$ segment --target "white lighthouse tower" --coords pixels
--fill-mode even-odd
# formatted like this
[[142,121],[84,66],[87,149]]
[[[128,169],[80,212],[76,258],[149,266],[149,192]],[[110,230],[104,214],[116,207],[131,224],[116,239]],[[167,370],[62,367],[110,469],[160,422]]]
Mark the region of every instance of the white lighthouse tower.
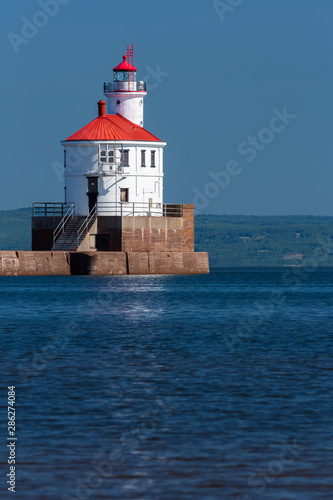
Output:
[[137,70],[134,66],[134,46],[127,48],[127,54],[123,56],[123,61],[113,69],[114,74],[113,83],[104,83],[104,93],[106,100],[98,102],[98,117],[63,142],[65,153],[65,189],[67,201],[75,203],[77,216],[86,216],[93,211],[97,211],[97,215],[151,215],[162,216],[163,208],[163,149],[166,144],[143,128],[144,114],[143,100],[146,95],[146,83],[137,80]]
[[119,114],[139,126],[143,127],[143,100],[146,95],[146,85],[143,81],[137,82],[137,70],[134,66],[134,47],[128,48],[127,55],[123,55],[123,62],[113,69],[114,75],[113,83],[108,83],[104,85],[104,94],[107,100],[107,114]]

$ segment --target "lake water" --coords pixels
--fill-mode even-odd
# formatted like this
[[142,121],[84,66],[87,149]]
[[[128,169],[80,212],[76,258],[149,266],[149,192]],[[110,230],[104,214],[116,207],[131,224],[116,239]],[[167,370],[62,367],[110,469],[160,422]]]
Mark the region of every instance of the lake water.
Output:
[[[0,311],[1,317],[0,358],[1,364],[1,429],[2,433],[0,497],[39,500],[98,499],[169,500],[233,500],[315,500],[333,498],[332,470],[333,454],[333,270],[228,269],[212,271],[210,275],[194,276],[55,277],[0,277],[1,297]],[[16,385],[16,498],[7,490],[5,475],[8,471],[7,386]]]

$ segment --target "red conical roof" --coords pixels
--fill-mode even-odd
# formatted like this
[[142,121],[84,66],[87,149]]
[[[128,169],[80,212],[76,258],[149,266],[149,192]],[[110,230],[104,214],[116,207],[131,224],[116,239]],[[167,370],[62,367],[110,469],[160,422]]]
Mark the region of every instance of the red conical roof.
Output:
[[143,128],[137,125],[118,114],[113,116],[109,114],[98,117],[70,137],[65,140],[68,141],[147,141],[162,142],[158,138],[153,135]]
[[137,71],[137,69],[132,65],[127,62],[127,57],[125,54],[123,57],[123,62],[121,63],[112,70],[115,71]]

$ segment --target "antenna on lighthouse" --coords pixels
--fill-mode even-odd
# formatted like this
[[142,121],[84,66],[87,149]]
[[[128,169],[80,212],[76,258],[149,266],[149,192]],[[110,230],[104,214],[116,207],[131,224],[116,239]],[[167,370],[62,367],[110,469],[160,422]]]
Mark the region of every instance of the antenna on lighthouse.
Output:
[[[127,50],[127,57],[129,65],[131,65],[130,67],[134,68],[134,45],[132,42],[132,46],[128,45]],[[134,85],[135,77],[135,73],[133,69],[131,71],[129,68],[128,75],[128,90],[133,91],[135,90]]]

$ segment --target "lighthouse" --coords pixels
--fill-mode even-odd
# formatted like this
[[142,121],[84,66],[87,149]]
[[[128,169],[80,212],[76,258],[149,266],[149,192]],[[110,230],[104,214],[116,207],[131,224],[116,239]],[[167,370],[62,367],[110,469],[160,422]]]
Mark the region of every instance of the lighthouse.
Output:
[[143,128],[144,116],[144,99],[146,95],[146,86],[144,82],[137,82],[137,70],[134,66],[134,47],[129,47],[120,64],[113,69],[113,82],[104,83],[104,94],[106,101],[102,100],[98,101],[98,116],[92,121],[62,142],[65,154],[65,184],[66,200],[76,203],[76,215],[87,216],[97,206],[100,215],[114,212],[128,214],[135,209],[136,215],[145,215],[149,212],[155,215],[162,215],[163,197],[163,148],[167,144]]
[[144,100],[147,94],[145,82],[137,79],[137,69],[134,64],[134,45],[128,47],[119,64],[113,68],[112,82],[106,82],[103,87],[104,97],[97,102],[97,115],[87,124],[61,142],[64,150],[65,201],[56,203],[46,202],[33,204],[32,231],[32,251],[49,251],[48,259],[63,259],[62,252],[66,256],[64,264],[70,274],[188,274],[209,272],[208,254],[194,251],[194,204],[166,204],[163,198],[163,151],[166,143],[144,128]]

